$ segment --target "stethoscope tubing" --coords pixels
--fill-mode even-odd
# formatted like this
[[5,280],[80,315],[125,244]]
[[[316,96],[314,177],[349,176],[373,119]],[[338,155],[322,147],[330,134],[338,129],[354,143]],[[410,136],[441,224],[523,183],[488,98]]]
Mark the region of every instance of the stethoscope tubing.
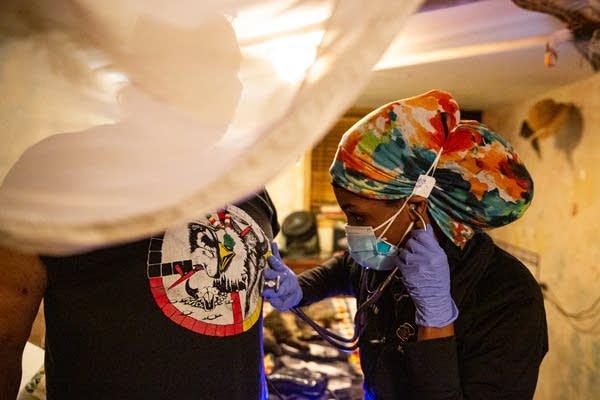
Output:
[[[317,334],[324,340],[341,351],[352,351],[358,348],[360,336],[365,326],[365,316],[367,311],[381,296],[385,288],[389,285],[399,269],[397,266],[392,271],[386,278],[375,290],[357,309],[354,319],[354,332],[351,338],[341,336],[323,327],[313,320],[299,307],[292,308],[290,311],[314,329]],[[363,274],[361,277],[361,291],[366,288],[366,280]],[[366,269],[362,273],[366,275]]]

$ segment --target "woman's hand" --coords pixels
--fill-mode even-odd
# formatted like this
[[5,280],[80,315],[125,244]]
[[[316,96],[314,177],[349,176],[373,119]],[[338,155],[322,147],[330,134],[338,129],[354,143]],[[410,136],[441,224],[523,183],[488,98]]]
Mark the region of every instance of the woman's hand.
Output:
[[265,281],[265,286],[262,294],[264,298],[268,299],[272,306],[280,311],[286,311],[298,304],[302,298],[302,290],[299,285],[297,277],[291,269],[285,265],[281,259],[276,243],[272,243],[272,254],[267,260],[271,268],[265,268],[263,274]]
[[[436,240],[432,227],[428,224],[426,229],[414,230],[406,244],[399,254],[400,268],[404,284],[416,307],[415,321],[419,326],[429,328],[447,328],[458,318],[458,310],[451,296],[450,289],[450,271],[447,256]],[[453,331],[447,329],[443,336],[451,336]]]

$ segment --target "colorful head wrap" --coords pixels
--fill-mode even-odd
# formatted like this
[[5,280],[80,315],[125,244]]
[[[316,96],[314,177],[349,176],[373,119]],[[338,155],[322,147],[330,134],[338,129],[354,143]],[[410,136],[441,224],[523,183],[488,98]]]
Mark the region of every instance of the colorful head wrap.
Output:
[[531,202],[533,195],[533,183],[531,177],[512,147],[506,140],[478,121],[460,121],[459,106],[449,93],[433,90],[421,95],[393,102],[376,109],[358,122],[344,134],[339,144],[330,172],[334,184],[367,198],[393,200],[407,197],[411,194],[419,175],[424,174],[430,169],[438,153],[442,148],[441,156],[433,175],[437,181],[429,197],[429,210],[432,218],[445,234],[457,245],[462,247],[476,231],[505,225],[521,217]]

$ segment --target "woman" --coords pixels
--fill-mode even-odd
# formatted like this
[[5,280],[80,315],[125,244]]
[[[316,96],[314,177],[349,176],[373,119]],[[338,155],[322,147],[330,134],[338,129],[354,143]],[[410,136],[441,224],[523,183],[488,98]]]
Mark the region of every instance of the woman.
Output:
[[[477,121],[460,121],[459,107],[450,94],[440,91],[431,92],[385,105],[369,114],[343,135],[330,171],[336,199],[347,218],[346,234],[350,251],[298,276],[303,298],[298,305],[305,306],[328,296],[347,294],[356,295],[359,312],[356,317],[366,399],[531,399],[534,393],[540,364],[547,350],[547,328],[541,291],[533,277],[519,261],[496,246],[484,230],[505,225],[521,217],[531,202],[533,191],[531,178],[510,144]],[[299,297],[293,276],[286,274],[282,287],[294,301],[278,305],[291,306]],[[277,257],[271,257],[269,275],[285,268]]]

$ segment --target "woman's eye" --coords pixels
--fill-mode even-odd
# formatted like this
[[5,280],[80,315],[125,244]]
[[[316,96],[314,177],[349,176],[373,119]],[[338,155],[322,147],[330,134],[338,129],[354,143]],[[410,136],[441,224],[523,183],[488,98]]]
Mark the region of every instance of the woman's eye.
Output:
[[350,213],[348,213],[347,216],[348,224],[351,225],[360,225],[364,222],[364,218],[361,216],[356,214]]

